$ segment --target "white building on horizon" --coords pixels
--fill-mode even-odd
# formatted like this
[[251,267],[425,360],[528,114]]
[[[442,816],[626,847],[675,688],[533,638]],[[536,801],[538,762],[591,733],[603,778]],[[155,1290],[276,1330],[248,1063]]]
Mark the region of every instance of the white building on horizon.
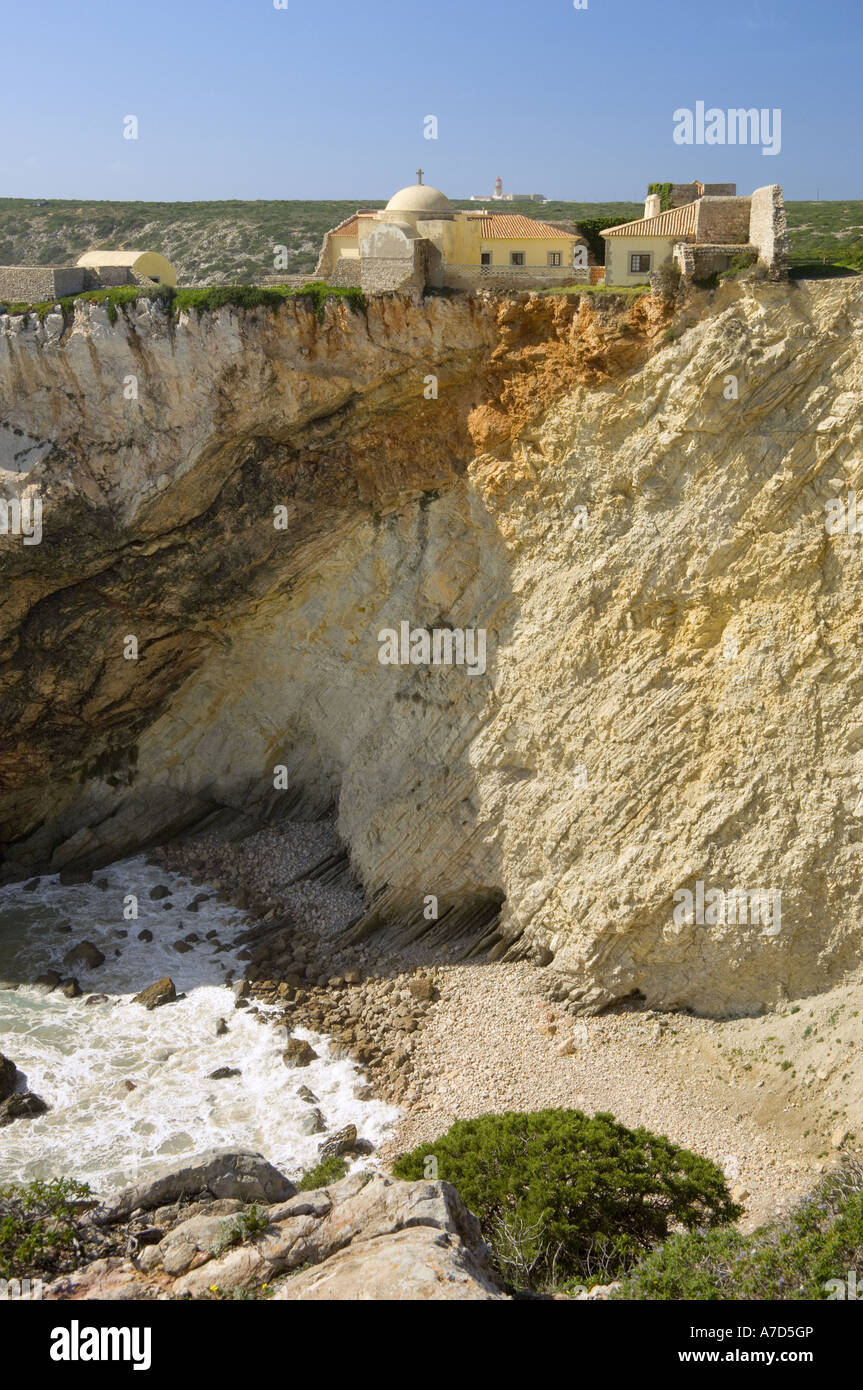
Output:
[[530,201],[538,203],[548,202],[547,196],[540,194],[521,194],[504,193],[502,179],[497,176],[494,186],[494,193],[490,195],[471,195],[471,201],[479,202],[500,201]]

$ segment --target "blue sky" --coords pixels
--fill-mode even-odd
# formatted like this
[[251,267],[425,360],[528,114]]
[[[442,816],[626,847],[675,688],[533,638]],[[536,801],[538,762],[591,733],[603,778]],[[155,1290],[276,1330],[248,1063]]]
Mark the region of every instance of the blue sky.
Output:
[[[769,182],[782,182],[787,198],[863,198],[860,151],[863,4],[854,0],[589,0],[585,11],[564,0],[290,0],[282,11],[269,0],[156,0],[133,6],[117,0],[7,0],[2,25],[4,74],[0,96],[0,193],[6,196],[162,200],[248,198],[386,198],[423,166],[427,180],[456,198],[489,191],[498,174],[507,190],[582,201],[643,198],[648,180],[736,181],[742,191]],[[782,153],[766,157],[757,146],[678,146],[673,142],[674,111],[710,106],[782,109]],[[438,139],[423,139],[423,121],[429,114],[438,117]],[[123,139],[123,120],[138,117],[138,140]]]

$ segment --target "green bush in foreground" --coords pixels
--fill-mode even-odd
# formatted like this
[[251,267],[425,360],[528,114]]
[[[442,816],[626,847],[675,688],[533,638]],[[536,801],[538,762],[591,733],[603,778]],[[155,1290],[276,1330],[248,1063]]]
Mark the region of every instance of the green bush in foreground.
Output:
[[392,1169],[397,1178],[412,1179],[434,1176],[454,1184],[468,1208],[476,1214],[501,1271],[513,1285],[542,1287],[565,1280],[607,1281],[625,1272],[645,1252],[666,1239],[672,1226],[713,1228],[736,1218],[740,1211],[731,1201],[722,1172],[713,1163],[643,1129],[629,1130],[605,1113],[590,1118],[578,1110],[549,1109],[533,1113],[505,1113],[456,1122],[446,1134],[399,1158]]
[[839,1280],[844,1287],[848,1272],[863,1269],[863,1166],[852,1161],[820,1184],[814,1193],[784,1219],[745,1235],[736,1230],[695,1232],[673,1236],[663,1247],[650,1253],[629,1275],[614,1298],[629,1300],[824,1300],[837,1295],[831,1280]]
[[73,1248],[76,1237],[76,1219],[90,1194],[87,1186],[70,1179],[55,1179],[48,1182],[37,1180],[24,1187],[10,1186],[0,1187],[0,1278],[7,1279],[55,1271],[59,1256]]

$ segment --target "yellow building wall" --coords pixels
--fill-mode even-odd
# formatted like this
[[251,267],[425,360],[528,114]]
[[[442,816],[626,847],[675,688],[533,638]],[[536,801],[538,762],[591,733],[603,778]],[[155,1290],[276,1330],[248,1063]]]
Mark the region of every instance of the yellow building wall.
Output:
[[163,256],[159,253],[153,252],[143,252],[134,263],[133,270],[139,274],[157,280],[162,284],[168,286],[177,286],[177,274],[173,265]]
[[510,268],[510,252],[523,252],[525,257],[525,268],[547,269],[549,252],[560,252],[562,268],[571,268],[576,238],[482,238],[480,220],[457,217],[453,219],[418,219],[413,216],[393,213],[389,219],[360,218],[357,235],[330,234],[330,251],[334,265],[340,254],[359,252],[362,241],[385,220],[403,219],[415,226],[419,234],[428,238],[438,247],[447,263],[454,265],[481,266],[481,251],[491,251],[491,266],[498,268]]
[[[650,237],[644,236],[624,237],[605,237],[606,255],[606,285],[633,285],[647,283],[649,274],[657,270],[671,258],[674,244],[679,238]],[[651,259],[650,272],[633,272],[629,270],[631,254],[649,254]]]
[[453,219],[418,219],[414,221],[418,234],[431,240],[448,263],[459,264],[479,264],[479,224],[459,217]]
[[509,268],[511,252],[523,252],[525,257],[524,264],[526,268],[547,268],[549,252],[561,253],[560,268],[568,268],[572,266],[575,238],[515,238],[486,238],[481,241],[480,251],[491,251],[492,257],[491,266]]
[[480,265],[480,224],[478,220],[456,219],[453,223],[447,224],[449,235],[445,238],[444,251],[445,258],[450,264]]
[[357,254],[359,253],[359,240],[358,236],[349,236],[330,234],[330,245],[332,249],[334,259],[338,259],[338,256],[349,250]]

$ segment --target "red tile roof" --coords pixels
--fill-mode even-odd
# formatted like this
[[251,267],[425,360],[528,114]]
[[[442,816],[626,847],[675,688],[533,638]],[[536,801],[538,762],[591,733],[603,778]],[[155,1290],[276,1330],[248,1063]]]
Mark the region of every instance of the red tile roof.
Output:
[[358,215],[356,214],[345,220],[342,224],[331,230],[331,235],[354,236],[358,235]]
[[507,238],[540,238],[545,239],[552,238],[572,240],[576,238],[561,229],[520,214],[492,214],[481,218],[481,234],[484,239]]
[[666,237],[695,235],[696,225],[697,201],[677,208],[671,209],[653,218],[643,218],[605,229],[600,233],[604,237],[612,236],[643,237],[647,236]]

